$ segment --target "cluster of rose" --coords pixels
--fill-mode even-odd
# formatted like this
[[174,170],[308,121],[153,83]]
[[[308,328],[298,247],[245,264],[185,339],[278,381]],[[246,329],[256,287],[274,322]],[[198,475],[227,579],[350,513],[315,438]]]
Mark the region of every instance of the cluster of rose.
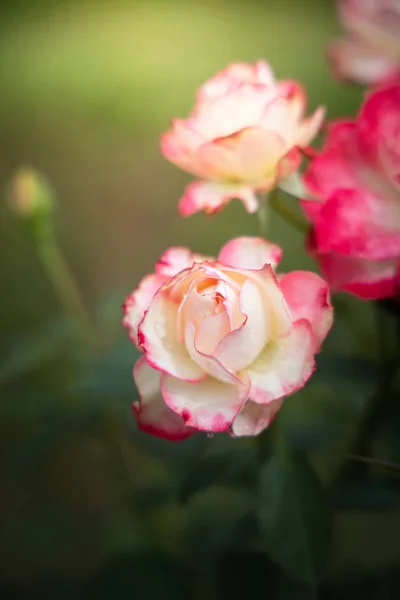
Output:
[[[282,248],[262,237],[239,237],[225,243],[217,257],[199,255],[186,247],[170,247],[155,264],[155,272],[145,277],[125,301],[123,324],[143,354],[134,367],[134,378],[141,399],[132,406],[140,429],[171,440],[183,439],[197,432],[227,432],[233,436],[255,436],[268,427],[286,396],[303,387],[315,369],[315,357],[334,320],[329,291],[345,291],[367,301],[396,297],[400,276],[400,49],[395,26],[400,27],[400,4],[395,0],[341,0],[338,13],[348,35],[331,46],[329,54],[336,75],[368,87],[357,117],[325,124],[322,150],[309,148],[324,123],[325,111],[320,107],[309,117],[305,118],[306,93],[296,81],[276,81],[267,62],[232,64],[208,80],[197,92],[194,109],[188,119],[173,119],[171,129],[161,137],[161,151],[168,160],[199,178],[187,186],[179,203],[179,213],[186,216],[202,210],[210,214],[222,210],[232,198],[241,199],[247,212],[258,212],[279,187],[294,192],[309,223],[305,238],[306,250],[315,258],[322,276],[306,271],[278,272]],[[306,168],[300,170],[306,156]]]

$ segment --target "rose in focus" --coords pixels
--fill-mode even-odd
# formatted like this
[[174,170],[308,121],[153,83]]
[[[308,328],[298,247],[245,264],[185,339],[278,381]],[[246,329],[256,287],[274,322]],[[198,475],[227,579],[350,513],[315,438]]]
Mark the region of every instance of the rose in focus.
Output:
[[329,56],[332,62],[333,70],[340,79],[350,80],[363,85],[373,85],[380,84],[400,75],[400,4],[398,0],[339,0],[338,5],[339,18],[348,36],[334,42],[329,49]]
[[303,386],[314,370],[314,358],[332,324],[332,311],[327,283],[311,272],[297,271],[276,277],[274,270],[282,255],[280,247],[259,238],[242,237],[231,241],[223,247],[217,260],[193,254],[186,248],[172,248],[164,254],[156,265],[155,273],[144,278],[138,288],[128,297],[124,306],[124,323],[133,341],[145,352],[134,367],[134,377],[141,400],[133,405],[140,429],[168,439],[182,439],[200,430],[209,432],[228,431],[237,436],[256,435],[268,426],[285,397]]
[[242,200],[248,212],[255,212],[258,208],[257,192],[267,192],[278,184],[280,180],[297,170],[301,159],[301,148],[307,147],[320,129],[324,116],[324,109],[318,108],[310,118],[304,118],[306,102],[305,92],[298,83],[291,81],[276,82],[269,66],[261,61],[254,64],[236,63],[229,66],[206,82],[198,91],[193,112],[187,120],[173,119],[170,131],[161,136],[161,151],[168,160],[192,174],[200,178],[187,186],[178,206],[182,215],[189,215],[202,210],[208,213],[219,211],[234,197]]
[[400,85],[392,85],[369,94],[356,120],[338,121],[331,126],[323,149],[311,162],[304,176],[304,183],[316,199],[301,202],[302,207],[313,225],[313,231],[309,240],[309,249],[318,260],[323,273],[332,289],[347,291],[365,299],[381,299],[399,294],[400,273]]

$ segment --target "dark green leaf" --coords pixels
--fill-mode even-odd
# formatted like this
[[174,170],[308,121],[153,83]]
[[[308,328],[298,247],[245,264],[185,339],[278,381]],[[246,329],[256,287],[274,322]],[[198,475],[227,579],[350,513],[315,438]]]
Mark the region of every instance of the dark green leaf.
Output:
[[0,367],[0,383],[5,384],[40,367],[45,363],[51,361],[60,350],[65,343],[71,340],[72,334],[72,329],[70,321],[63,319],[54,319],[42,324],[35,329],[26,333],[20,335],[16,335],[3,351],[3,356]]
[[191,597],[190,575],[187,569],[179,563],[174,561],[166,552],[143,552],[120,556],[105,568],[99,577],[89,585],[85,599],[90,600],[109,600],[113,598],[121,598],[130,597],[134,599],[186,600]]
[[310,583],[314,583],[325,564],[330,540],[331,514],[323,488],[311,468],[303,458],[293,453],[281,435],[277,440],[272,454],[262,467],[260,475],[260,491],[258,515],[264,538],[265,548],[270,557],[292,576]]
[[325,447],[343,437],[345,431],[354,426],[354,421],[358,420],[373,393],[376,382],[376,367],[374,363],[360,358],[341,357],[333,355],[321,355],[317,361],[317,368],[309,383],[292,397],[286,400],[280,414],[280,424],[293,445],[301,450],[310,451]]
[[239,439],[233,439],[226,435],[216,435],[212,439],[206,438],[203,444],[203,452],[198,459],[189,463],[188,470],[181,483],[180,496],[184,502],[193,494],[199,490],[214,484],[222,484],[240,486],[248,489],[253,485],[256,460],[256,449],[253,441],[245,438]]
[[87,376],[74,387],[74,391],[81,393],[82,395],[91,396],[97,398],[105,398],[111,401],[116,400],[133,402],[137,396],[132,376],[133,366],[140,355],[138,351],[128,339],[121,342],[106,353],[98,357],[93,358],[87,366]]
[[111,556],[134,551],[139,549],[141,544],[141,532],[136,518],[131,514],[122,511],[113,513],[113,517],[106,525],[103,535],[104,542],[103,546],[106,553]]
[[373,510],[382,510],[400,507],[400,478],[374,474],[364,469],[352,469],[350,473],[342,477],[335,487],[333,494],[333,500],[335,508],[342,509]]
[[194,558],[206,557],[214,553],[218,553],[224,550],[244,547],[252,541],[256,534],[256,525],[253,501],[253,495],[243,490],[230,488],[223,486],[216,486],[200,491],[192,496],[187,505],[184,538],[184,542],[187,553]]
[[[332,551],[330,555],[325,575],[333,580],[340,573],[349,569],[349,564],[358,571],[382,570],[390,565],[395,566],[400,565],[400,512],[397,508],[393,510],[373,511],[363,510],[359,511],[351,510],[336,511],[333,524],[333,529],[335,542],[332,546]],[[382,598],[379,594],[373,598]]]
[[358,427],[376,386],[376,364],[368,360],[354,357],[344,357],[326,354],[318,358],[316,371],[307,385],[301,390],[286,400],[280,413],[280,426],[292,446],[304,452],[313,453],[313,463],[325,481],[330,482],[334,477],[345,460],[358,431]]
[[103,333],[107,334],[108,338],[114,339],[118,337],[122,337],[124,334],[121,324],[122,312],[122,305],[126,297],[131,290],[126,286],[122,286],[108,291],[100,298],[95,310],[96,320],[99,324]]

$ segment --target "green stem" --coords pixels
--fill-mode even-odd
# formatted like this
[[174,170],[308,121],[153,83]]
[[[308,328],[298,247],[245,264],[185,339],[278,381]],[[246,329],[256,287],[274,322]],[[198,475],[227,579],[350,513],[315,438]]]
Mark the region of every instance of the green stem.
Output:
[[309,225],[298,215],[289,208],[285,203],[282,198],[282,194],[277,187],[270,196],[269,202],[273,209],[286,221],[293,226],[299,231],[303,233],[307,233],[309,229]]
[[394,400],[393,395],[391,392],[393,380],[396,375],[399,363],[398,358],[398,348],[391,348],[389,341],[389,337],[391,324],[386,322],[386,318],[379,305],[375,302],[375,312],[377,328],[378,346],[378,355],[380,359],[377,386],[369,404],[368,411],[361,423],[360,429],[355,447],[357,454],[367,454],[370,443],[370,439],[374,432],[383,422]]
[[95,345],[96,341],[96,334],[89,314],[86,308],[77,285],[74,279],[70,269],[64,257],[59,248],[53,235],[50,234],[37,239],[37,251],[45,270],[64,309],[67,315],[71,316],[80,326],[82,332],[86,340],[89,345]]
[[257,212],[259,227],[260,235],[265,236],[267,232],[268,222],[268,214],[269,210],[268,201],[268,194],[258,194],[259,208]]

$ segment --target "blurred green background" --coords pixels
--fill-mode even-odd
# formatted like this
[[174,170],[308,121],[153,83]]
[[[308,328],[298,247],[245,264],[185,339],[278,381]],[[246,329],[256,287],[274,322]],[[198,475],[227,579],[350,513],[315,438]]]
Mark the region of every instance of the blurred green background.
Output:
[[[140,276],[150,270],[163,249],[174,244],[189,244],[201,252],[215,252],[226,238],[256,231],[257,221],[245,213],[237,202],[212,220],[199,215],[185,221],[177,216],[177,201],[189,176],[169,164],[158,152],[158,138],[173,116],[186,116],[192,105],[195,89],[212,74],[234,60],[254,60],[263,57],[271,62],[279,78],[296,78],[304,83],[309,93],[310,111],[320,104],[328,106],[328,117],[354,113],[360,99],[360,91],[335,84],[324,56],[325,45],[338,29],[332,2],[319,0],[245,2],[216,0],[208,2],[88,0],[74,2],[3,0],[0,39],[0,67],[2,75],[0,99],[0,179],[2,190],[14,168],[23,164],[34,165],[50,178],[59,196],[58,227],[59,239],[88,302],[94,304],[99,295],[118,284],[132,289]],[[52,305],[51,294],[29,245],[7,216],[2,217],[1,276],[6,294],[2,293],[2,327],[13,328],[18,322],[45,315]],[[285,245],[286,264],[304,266],[301,236],[286,229],[279,219],[271,224],[271,237]],[[29,288],[29,303],[21,292],[22,282],[25,290]]]
[[[332,0],[215,0],[211,1],[145,0],[2,0],[0,7],[0,187],[4,199],[11,174],[20,165],[34,166],[49,178],[58,196],[56,222],[58,241],[96,323],[107,331],[107,358],[79,357],[79,347],[70,358],[70,341],[55,333],[52,319],[61,316],[61,307],[24,227],[10,214],[4,200],[0,210],[0,359],[5,365],[6,381],[0,384],[1,404],[0,577],[4,583],[2,597],[85,598],[152,597],[235,598],[235,589],[222,576],[222,589],[204,582],[202,572],[194,591],[175,547],[187,518],[178,502],[161,503],[179,483],[181,470],[187,475],[205,440],[185,442],[185,450],[137,435],[130,414],[130,402],[136,398],[130,372],[135,356],[120,326],[121,305],[125,296],[152,267],[162,251],[171,245],[185,245],[211,255],[231,236],[257,233],[257,219],[246,214],[238,201],[211,219],[198,215],[186,220],[178,217],[177,202],[189,176],[169,164],[158,151],[159,136],[173,116],[185,116],[191,108],[196,87],[231,61],[269,60],[278,77],[302,80],[308,91],[310,112],[320,103],[328,107],[328,118],[355,114],[363,94],[359,89],[338,85],[331,76],[324,53],[327,42],[339,32]],[[386,521],[373,516],[364,523],[360,514],[347,533],[347,512],[338,523],[329,579],[334,588],[323,597],[365,597],[370,569],[396,564],[400,548],[386,543],[385,535],[400,533],[398,514]],[[353,320],[355,335],[339,322],[326,347],[364,356],[374,351],[370,307],[347,299],[342,308]],[[285,247],[284,269],[315,268],[303,251],[303,236],[272,214],[269,237]],[[272,598],[314,598],[313,591],[288,587],[284,593],[267,586],[262,594]],[[92,365],[95,373],[71,396],[60,389],[76,383],[83,363]],[[218,504],[231,505],[224,489],[215,498],[197,499],[201,510],[212,513]],[[232,442],[207,441],[219,456],[232,453]],[[348,567],[353,574],[335,596],[334,578],[347,576]],[[375,552],[368,546],[379,530],[382,539]],[[394,584],[388,574],[383,584],[391,590]],[[240,551],[232,560],[241,563]],[[233,569],[223,564],[220,573]]]

